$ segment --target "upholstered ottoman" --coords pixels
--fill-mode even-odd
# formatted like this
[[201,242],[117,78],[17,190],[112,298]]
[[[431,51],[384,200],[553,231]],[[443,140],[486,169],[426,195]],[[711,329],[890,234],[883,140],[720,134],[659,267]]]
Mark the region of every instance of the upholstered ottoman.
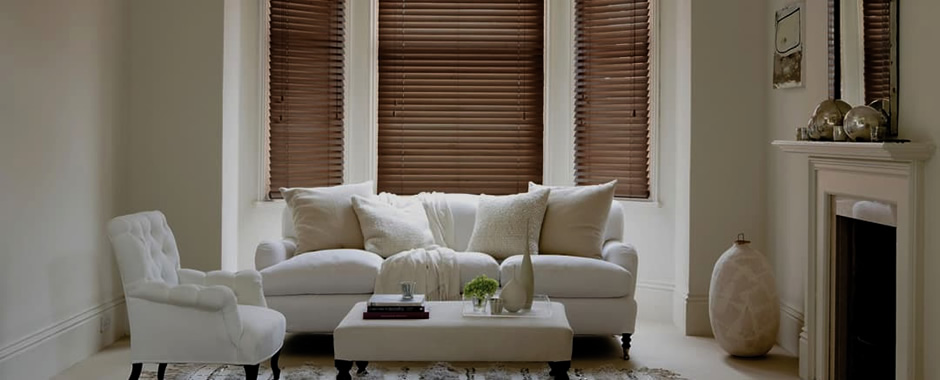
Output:
[[547,361],[551,368],[551,375],[558,379],[566,379],[571,357],[573,332],[567,320],[564,306],[556,302],[551,303],[552,315],[545,318],[499,318],[463,317],[461,302],[429,302],[430,318],[425,320],[364,320],[362,314],[366,309],[366,302],[360,302],[354,306],[334,331],[334,352],[338,379],[351,379],[350,371],[355,360],[359,373],[364,373],[368,361],[493,361],[502,362],[521,361],[526,362]]

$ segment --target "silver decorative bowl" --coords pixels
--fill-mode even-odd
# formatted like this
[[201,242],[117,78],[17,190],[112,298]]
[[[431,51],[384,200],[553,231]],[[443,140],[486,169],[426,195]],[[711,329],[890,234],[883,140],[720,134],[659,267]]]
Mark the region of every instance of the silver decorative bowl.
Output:
[[844,117],[851,108],[849,104],[842,100],[838,99],[827,99],[818,104],[809,123],[808,130],[811,139],[816,140],[825,140],[829,141],[833,140],[833,130],[835,126],[843,125]]
[[871,133],[873,128],[879,127],[883,128],[887,126],[888,121],[883,112],[869,106],[863,105],[851,109],[846,115],[844,121],[844,128],[847,138],[851,141],[864,142],[871,141]]

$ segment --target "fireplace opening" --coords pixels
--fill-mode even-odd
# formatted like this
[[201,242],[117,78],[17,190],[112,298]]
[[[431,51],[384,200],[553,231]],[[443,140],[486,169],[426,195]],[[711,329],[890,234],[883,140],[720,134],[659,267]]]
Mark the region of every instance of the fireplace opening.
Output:
[[872,201],[853,201],[850,208],[841,208],[847,212],[836,212],[835,234],[835,270],[833,294],[834,306],[832,323],[834,379],[895,379],[896,257],[896,229],[892,206]]

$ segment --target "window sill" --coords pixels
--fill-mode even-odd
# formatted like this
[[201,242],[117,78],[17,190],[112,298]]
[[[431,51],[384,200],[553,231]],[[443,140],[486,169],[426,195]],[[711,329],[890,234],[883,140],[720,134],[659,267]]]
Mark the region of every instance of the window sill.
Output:
[[647,208],[661,208],[662,204],[656,199],[647,199],[625,198],[619,198],[615,197],[614,200],[620,202],[624,205],[632,207]]
[[276,208],[278,209],[286,207],[286,202],[282,199],[274,199],[272,200],[258,200],[253,203],[254,208],[265,209],[272,209]]

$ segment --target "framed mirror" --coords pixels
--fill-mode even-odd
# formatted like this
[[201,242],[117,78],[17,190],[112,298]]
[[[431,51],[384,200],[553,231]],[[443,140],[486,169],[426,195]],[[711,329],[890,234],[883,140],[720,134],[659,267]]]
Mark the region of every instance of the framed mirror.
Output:
[[827,0],[829,4],[829,86],[830,98],[844,100],[853,106],[876,103],[876,108],[884,108],[889,117],[889,136],[898,136],[898,0]]

